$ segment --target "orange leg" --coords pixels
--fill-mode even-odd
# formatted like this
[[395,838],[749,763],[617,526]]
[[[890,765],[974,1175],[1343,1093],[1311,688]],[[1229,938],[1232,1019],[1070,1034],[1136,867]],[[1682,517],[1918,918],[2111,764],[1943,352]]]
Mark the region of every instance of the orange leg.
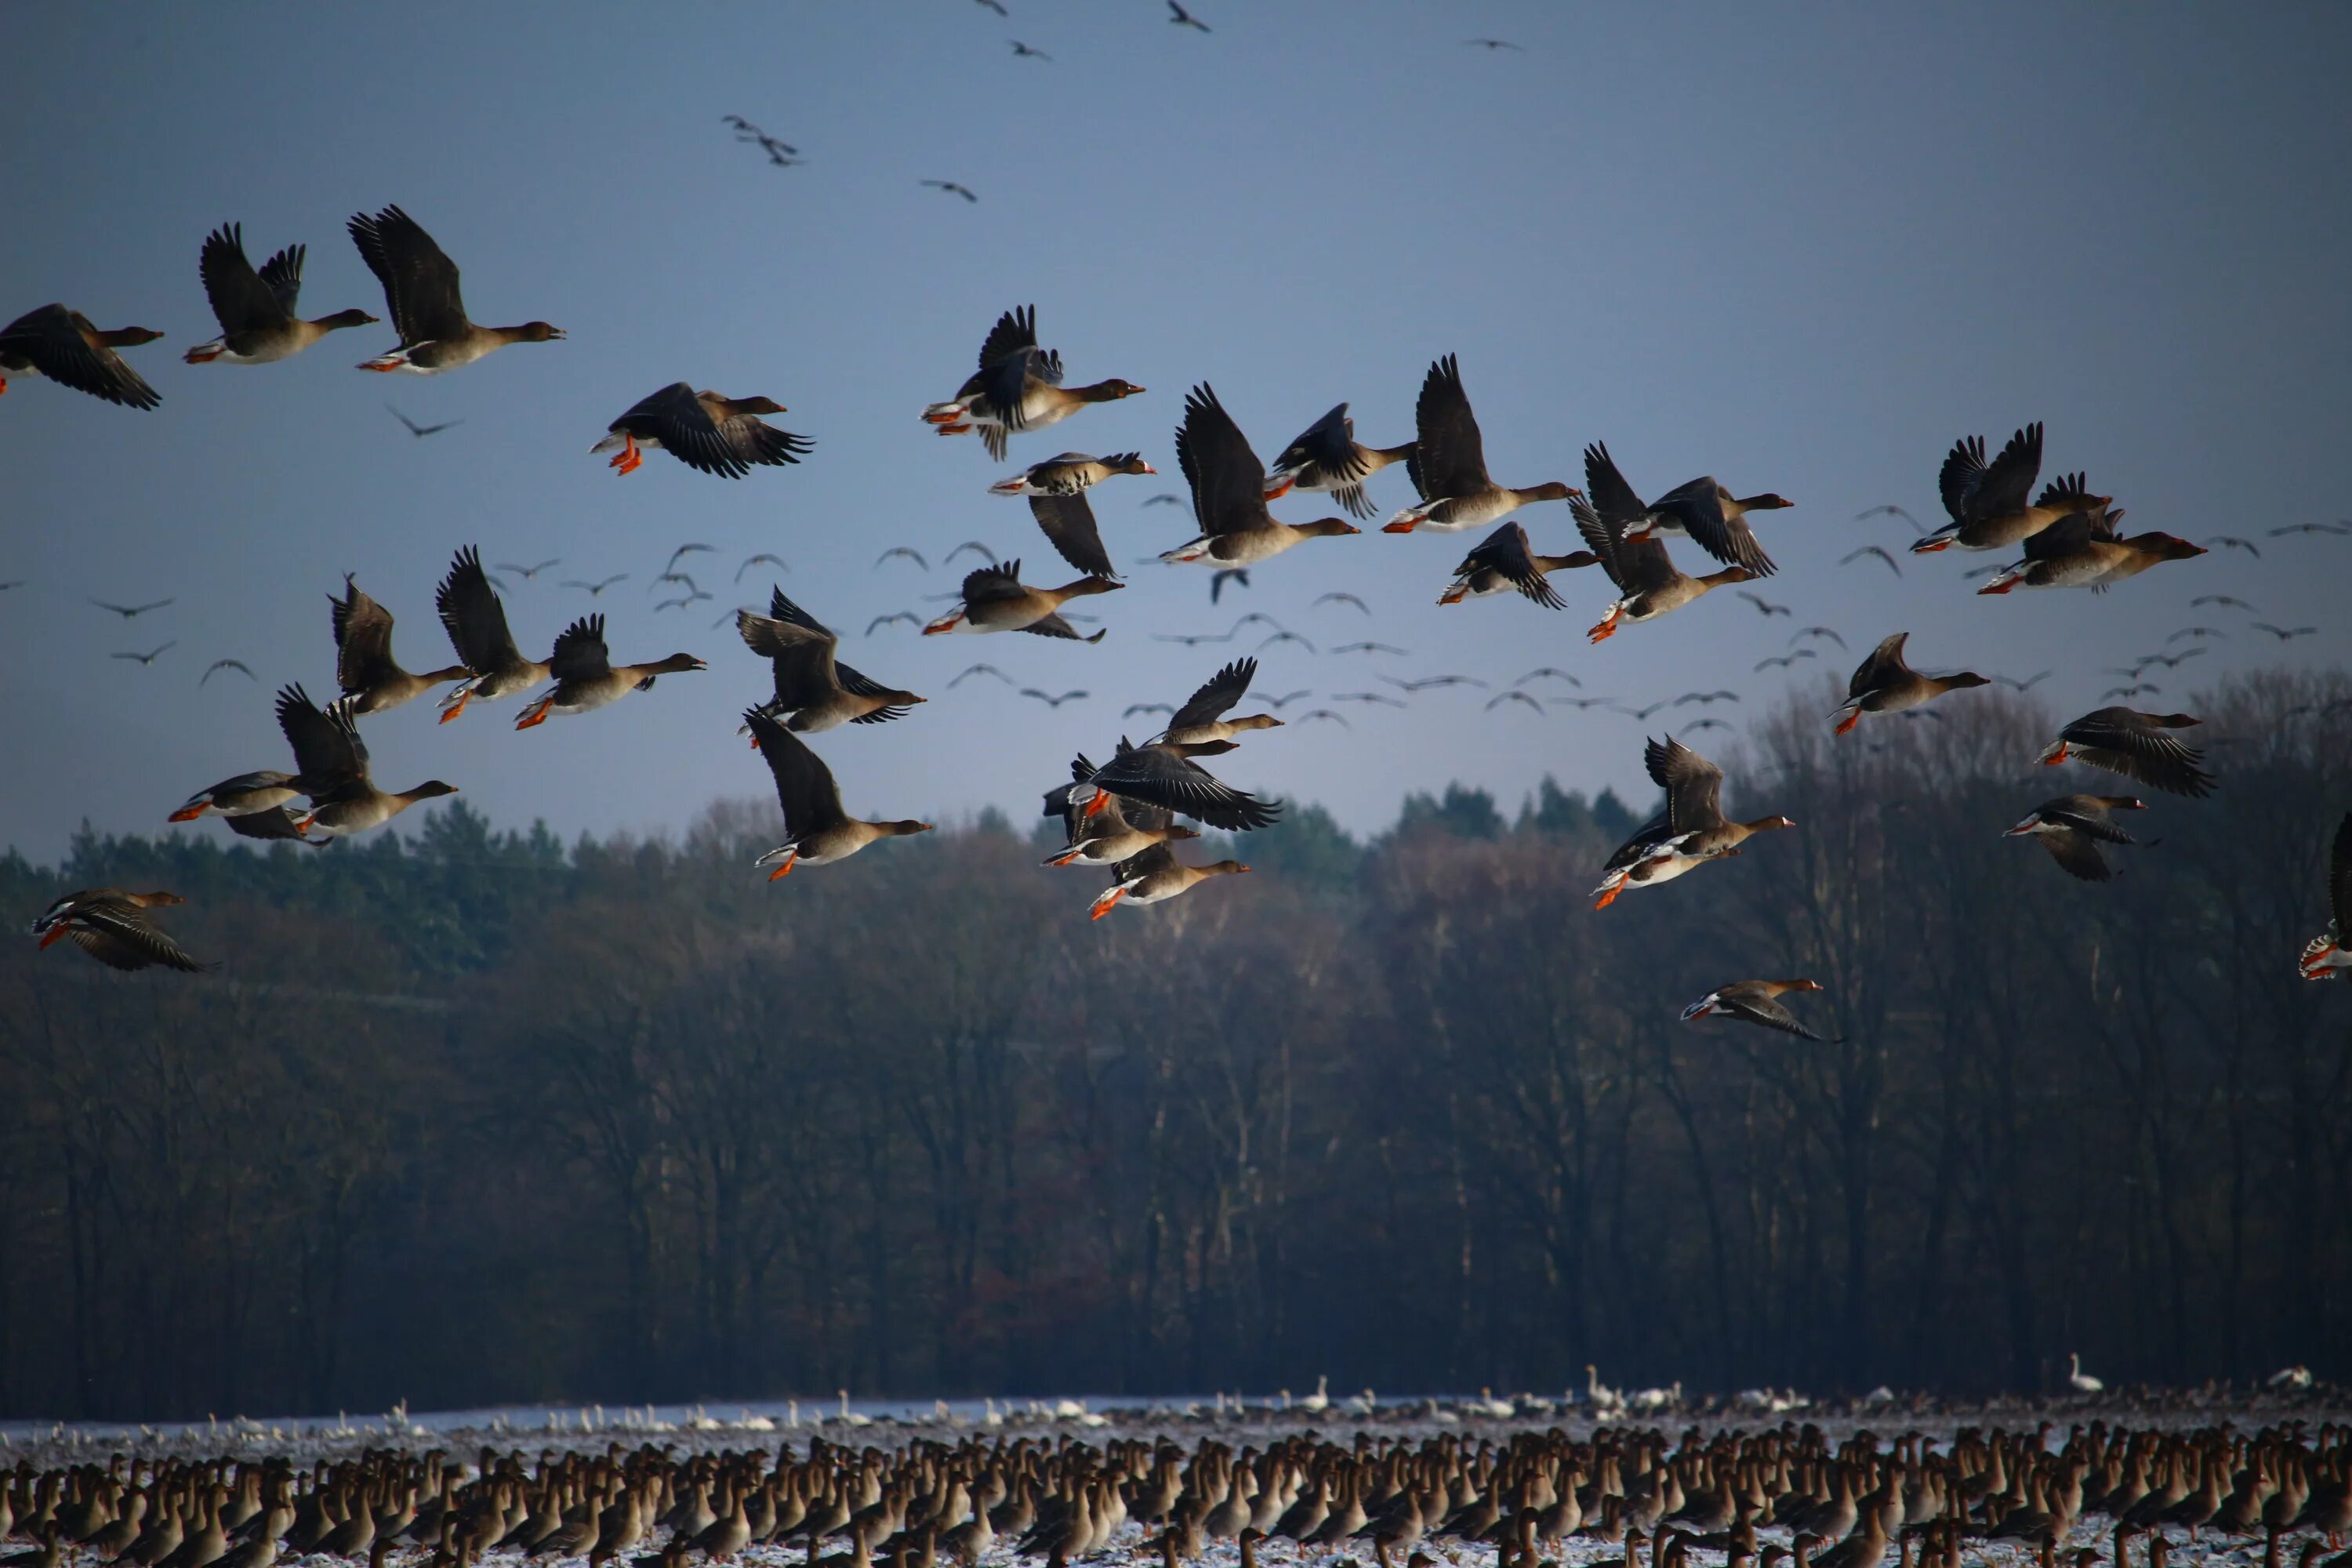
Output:
[[1409,533],[1414,531],[1415,525],[1412,521],[1398,521],[1384,524],[1381,531],[1391,533]]
[[1977,591],[1979,595],[2005,595],[2011,592],[2020,579],[2011,579],[1990,584]]
[[768,879],[772,881],[781,879],[789,874],[797,859],[797,851],[795,850],[786,858],[770,876]]
[[1085,809],[1084,816],[1089,818],[1097,814],[1108,805],[1111,797],[1108,793],[1098,789]]
[[2065,743],[2060,742],[2049,755],[2042,759],[2043,765],[2055,766],[2066,762],[2069,753]]
[[1843,720],[1835,728],[1834,733],[1842,736],[1851,731],[1858,725],[1862,711],[1858,709]]
[[184,807],[172,813],[167,820],[174,823],[198,819],[206,808],[208,803],[200,803],[195,805]]
[[1269,502],[1280,499],[1288,494],[1295,485],[1295,479],[1285,479],[1279,487],[1265,491],[1264,499]]
[[1596,644],[1614,635],[1622,607],[1612,608],[1603,622],[1591,628],[1589,634],[1589,642]]
[[951,420],[936,426],[937,433],[946,437],[968,433],[973,428],[969,423]]
[[292,825],[297,835],[305,834],[315,823],[316,815],[315,811],[305,816]]
[[469,690],[458,695],[456,700],[441,713],[438,722],[445,724],[458,717],[463,711],[472,694]]
[[1922,540],[1912,546],[1913,552],[1921,553],[1937,552],[1946,550],[1951,544],[1948,538]]
[[40,949],[44,950],[68,935],[69,928],[61,922],[44,935],[38,945]]
[[1048,863],[1055,867],[1066,866],[1085,854],[1086,846],[1074,847],[1052,858]]
[[1596,910],[1607,908],[1616,900],[1624,889],[1622,882],[1606,890],[1593,906]]
[[534,727],[544,722],[549,715],[549,710],[551,706],[551,697],[541,700],[518,717],[515,726],[518,730]]
[[1096,900],[1089,920],[1098,920],[1105,917],[1125,895],[1125,889],[1115,889]]

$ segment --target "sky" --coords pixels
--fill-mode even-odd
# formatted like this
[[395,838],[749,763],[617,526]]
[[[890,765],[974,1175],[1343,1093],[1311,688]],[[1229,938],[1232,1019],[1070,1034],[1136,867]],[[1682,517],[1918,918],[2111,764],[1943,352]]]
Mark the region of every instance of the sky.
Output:
[[[2062,717],[2098,706],[2116,668],[2192,624],[2224,631],[2145,701],[2170,709],[2233,670],[2352,658],[2351,538],[2268,531],[2352,514],[2336,473],[2352,396],[2352,110],[2338,88],[2352,18],[2343,7],[1761,7],[1202,1],[1205,36],[1135,0],[893,0],[884,5],[213,6],[108,15],[65,3],[11,11],[18,71],[0,103],[0,320],[53,300],[168,336],[127,356],[164,398],[148,414],[22,379],[1,400],[0,670],[0,843],[51,859],[79,823],[152,833],[188,794],[237,772],[291,765],[270,712],[277,685],[334,686],[326,597],[349,572],[397,617],[396,653],[414,670],[450,662],[431,597],[456,549],[556,567],[505,595],[526,651],[599,607],[617,660],[694,652],[711,663],[604,711],[511,733],[512,701],[437,728],[430,701],[364,721],[381,784],[445,778],[499,825],[675,833],[712,799],[765,795],[766,772],[733,731],[768,677],[718,615],[766,596],[770,551],[788,595],[842,632],[845,660],[931,700],[903,721],[817,738],[853,813],[957,821],[989,805],[1028,817],[1073,754],[1153,727],[1128,703],[1174,701],[1272,628],[1194,648],[1163,641],[1263,612],[1315,644],[1268,649],[1257,689],[1348,716],[1254,736],[1219,775],[1377,830],[1407,792],[1476,783],[1511,808],[1542,778],[1643,798],[1641,742],[1677,715],[1485,705],[1526,671],[1552,665],[1630,709],[1695,689],[1737,689],[1736,724],[1843,678],[1879,637],[1908,628],[1915,664],[2027,678]],[[1756,586],[1784,617],[1727,593],[1588,647],[1612,594],[1598,571],[1562,576],[1563,612],[1514,598],[1434,605],[1474,533],[1310,540],[1211,606],[1205,569],[1139,563],[1192,537],[1172,445],[1187,386],[1210,382],[1265,458],[1343,398],[1370,444],[1404,441],[1426,366],[1456,353],[1498,480],[1581,482],[1581,447],[1601,439],[1648,495],[1702,473],[1798,503],[1757,521],[1781,574]],[[396,341],[387,320],[264,368],[179,363],[215,332],[195,266],[207,230],[238,220],[251,258],[306,242],[304,314],[385,306],[342,224],[397,203],[456,258],[477,321],[551,321],[570,334],[428,380],[352,369]],[[2142,528],[2258,543],[2159,568],[2113,591],[1976,596],[1960,574],[1997,555],[1909,556],[1892,503],[1931,523],[1944,451],[2044,421],[2046,477],[2080,468]],[[1062,450],[1141,450],[1161,477],[1113,479],[1092,495],[1125,590],[1079,605],[1109,629],[1099,647],[1016,635],[926,638],[877,615],[937,615],[979,539],[1048,584],[1074,576],[992,479]],[[1149,391],[1016,439],[1008,465],[917,417],[961,383],[998,312],[1028,302],[1075,384],[1120,375]],[[678,379],[789,406],[774,422],[816,441],[804,464],[725,482],[656,454],[625,479],[587,450],[639,396]],[[1386,675],[1475,677],[1395,709],[1329,700]],[[716,600],[660,613],[652,580],[685,542],[716,546],[681,563]],[[1849,653],[1755,673],[1811,624],[1837,628]],[[734,112],[801,149],[804,163],[778,169],[720,123]],[[1576,544],[1566,506],[1522,512],[1539,550]],[[1024,687],[1092,694],[1054,710],[966,667],[984,659]],[[126,624],[89,600],[176,602]],[[1384,512],[1412,500],[1395,469],[1370,483]],[[627,572],[598,602],[555,584]],[[1296,494],[1274,510],[1295,522],[1338,510]],[[418,441],[385,403],[419,422],[463,421]],[[2320,630],[2282,646],[2252,622]],[[1404,657],[1320,652],[1366,638]]]

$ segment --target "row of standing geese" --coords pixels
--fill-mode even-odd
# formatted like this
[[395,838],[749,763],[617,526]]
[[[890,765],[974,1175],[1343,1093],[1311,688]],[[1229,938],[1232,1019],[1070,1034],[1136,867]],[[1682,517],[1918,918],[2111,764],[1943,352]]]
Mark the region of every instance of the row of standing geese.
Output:
[[2134,1542],[2150,1568],[2202,1533],[2261,1539],[2267,1568],[2297,1534],[2305,1568],[2352,1529],[2352,1432],[2340,1426],[2140,1427],[2099,1419],[2052,1444],[2050,1426],[1829,1439],[1819,1427],[1686,1428],[1678,1443],[1654,1428],[1602,1426],[1580,1439],[1557,1426],[1482,1439],[1448,1432],[1417,1440],[1363,1433],[1336,1443],[1311,1429],[1252,1446],[1139,1437],[1093,1443],[1020,1437],[855,1447],[814,1438],[806,1449],[678,1455],[665,1447],[523,1454],[485,1446],[470,1466],[438,1448],[298,1466],[285,1459],[113,1460],[37,1471],[27,1459],[0,1487],[0,1530],[38,1543],[5,1562],[30,1568],[89,1560],[147,1568],[266,1568],[283,1556],[388,1561],[396,1551],[446,1568],[491,1558],[669,1566],[803,1547],[811,1568],[916,1567],[1042,1557],[1054,1568],[1100,1552],[1153,1552],[1170,1568],[1234,1541],[1245,1565],[1270,1542],[1305,1563],[1366,1548],[1384,1567],[1427,1544],[1453,1562],[1487,1547],[1501,1568],[1532,1568],[1575,1539],[1640,1568],[1685,1568],[1701,1554],[1732,1568],[1877,1568],[1895,1551],[1903,1564],[1958,1564],[1964,1543],[2031,1552],[2048,1568],[2061,1551],[2085,1568],[2111,1543],[2113,1568],[2131,1568]]
[[[1597,564],[1618,593],[1589,636],[1593,643],[1689,605],[1714,588],[1777,571],[1748,518],[1792,504],[1774,492],[1740,497],[1707,475],[1644,502],[1599,442],[1586,447],[1583,489],[1558,480],[1511,488],[1492,478],[1456,357],[1433,363],[1418,396],[1414,440],[1390,447],[1360,444],[1344,403],[1307,427],[1267,468],[1211,386],[1190,391],[1174,444],[1201,532],[1160,559],[1242,573],[1310,539],[1360,531],[1338,515],[1297,525],[1274,520],[1267,504],[1294,489],[1327,494],[1354,518],[1372,517],[1366,480],[1401,462],[1419,496],[1383,525],[1390,533],[1496,528],[1460,564],[1439,604],[1517,594],[1549,610],[1564,607],[1552,575]],[[197,794],[173,819],[215,813],[252,837],[360,833],[453,787],[437,780],[393,793],[375,787],[355,721],[456,681],[443,717],[554,681],[517,720],[518,729],[606,706],[668,674],[708,668],[685,652],[641,665],[611,662],[601,614],[575,620],[543,661],[521,654],[476,552],[467,548],[441,584],[437,605],[460,663],[425,676],[404,672],[390,655],[391,617],[352,584],[335,606],[341,697],[321,708],[297,684],[279,692],[277,712],[298,771],[247,773]],[[1045,806],[1067,823],[1067,847],[1048,863],[1108,868],[1112,880],[1091,911],[1160,902],[1244,864],[1181,864],[1170,846],[1196,835],[1178,816],[1235,833],[1272,825],[1280,807],[1223,784],[1199,764],[1282,721],[1269,712],[1228,718],[1255,677],[1255,660],[1235,660],[1198,689],[1142,746],[1122,739],[1106,764],[1079,756]],[[1915,552],[2018,548],[2023,556],[1978,591],[2109,586],[2205,549],[2166,532],[2120,533],[2121,510],[2074,472],[2036,490],[2043,431],[2024,426],[1990,460],[1981,437],[1955,442],[1937,476],[1948,523],[1914,543]],[[788,836],[761,864],[824,866],[928,823],[849,817],[830,771],[801,737],[900,717],[923,698],[874,682],[837,660],[835,635],[777,591],[765,616],[739,612],[739,632],[774,668],[773,697],[744,711],[743,727],[770,766]],[[1047,543],[1084,575],[1058,588],[1023,584],[1017,560],[970,573],[959,604],[926,634],[1014,631],[1081,641],[1062,606],[1121,587],[1086,494],[1111,477],[1156,472],[1139,454],[1068,454],[1034,464],[992,489],[1026,499]],[[458,369],[506,345],[562,339],[549,322],[485,328],[467,316],[455,264],[414,218],[394,205],[349,219],[349,235],[383,289],[399,343],[360,368],[425,375]],[[943,437],[977,433],[992,458],[1005,459],[1012,437],[1145,390],[1119,377],[1068,386],[1059,351],[1040,346],[1034,306],[1005,310],[983,340],[976,370],[921,417]],[[625,475],[655,449],[720,479],[799,462],[814,443],[763,422],[783,406],[766,397],[733,398],[680,382],[650,395],[614,420],[596,447]],[[192,363],[265,364],[294,356],[332,331],[377,321],[356,309],[313,320],[296,314],[306,250],[292,245],[253,268],[236,225],[223,225],[201,247],[198,271],[222,331],[185,355]],[[1595,907],[1740,852],[1753,834],[1794,825],[1780,815],[1737,822],[1721,812],[1719,768],[1674,738],[1647,742],[1644,762],[1667,806],[1608,859]],[[65,305],[46,305],[0,330],[0,377],[38,375],[133,408],[161,400],[116,352],[161,335],[144,328],[101,330]],[[2171,734],[2196,719],[2109,706],[2068,724],[2042,761],[2081,761],[2185,796],[2210,792],[2200,754]],[[45,942],[67,938],[116,967],[198,967],[151,918],[173,895],[100,889],[61,898],[35,925]],[[2101,846],[2133,843],[2114,816],[2145,806],[2133,796],[2072,794],[2045,802],[2008,831],[2035,837],[2077,879],[2111,878]],[[1931,677],[1911,668],[1896,632],[1854,670],[1836,732],[1987,681],[1972,671]],[[1795,978],[1723,985],[1684,1011],[1685,1018],[1722,1016],[1817,1039],[1780,998],[1821,986]],[[2350,926],[2342,835],[2330,869],[2334,926],[2305,951],[2303,973],[2323,979],[2352,964],[2336,937]],[[1569,502],[1585,550],[1542,553],[1511,513],[1552,500]],[[1696,576],[1675,566],[1665,540],[1685,539],[1724,564]]]

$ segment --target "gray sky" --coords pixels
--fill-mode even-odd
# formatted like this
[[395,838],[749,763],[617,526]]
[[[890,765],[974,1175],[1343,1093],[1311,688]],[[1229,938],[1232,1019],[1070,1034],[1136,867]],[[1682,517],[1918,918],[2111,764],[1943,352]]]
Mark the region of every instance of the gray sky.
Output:
[[[348,569],[394,614],[410,668],[447,661],[430,593],[457,546],[562,566],[507,595],[517,637],[533,653],[588,602],[551,579],[633,574],[603,597],[616,659],[694,651],[713,663],[604,712],[513,733],[511,702],[436,729],[429,701],[367,721],[381,783],[446,777],[502,825],[542,815],[561,831],[680,827],[707,799],[765,792],[765,773],[731,731],[766,678],[716,611],[765,596],[764,568],[729,583],[745,555],[781,553],[787,593],[845,633],[845,658],[933,700],[905,721],[822,738],[852,810],[954,815],[992,803],[1027,815],[1075,749],[1107,750],[1127,702],[1172,700],[1265,632],[1192,650],[1150,639],[1265,610],[1322,647],[1371,637],[1412,650],[1399,660],[1272,650],[1260,689],[1383,690],[1373,672],[1511,679],[1548,663],[1629,704],[1727,686],[1756,713],[1786,682],[1750,668],[1812,621],[1841,629],[1853,654],[1797,668],[1840,680],[1878,636],[1909,627],[1916,663],[2028,676],[2067,714],[2095,706],[2115,666],[2200,621],[2230,635],[2162,683],[2166,707],[2231,669],[2352,655],[2342,597],[2352,540],[2266,532],[2352,512],[2336,474],[2352,390],[2347,12],[2339,7],[1621,7],[1202,0],[1211,36],[1169,26],[1154,0],[892,0],[887,5],[220,6],[101,14],[83,5],[18,7],[0,125],[0,320],[51,300],[169,335],[129,356],[165,399],[146,415],[28,381],[0,400],[0,577],[29,580],[0,597],[0,839],[47,858],[78,821],[150,831],[193,789],[288,759],[269,713],[278,682],[333,689],[325,597]],[[1785,619],[1725,594],[1590,649],[1583,636],[1612,595],[1597,571],[1561,579],[1570,609],[1433,603],[1474,534],[1311,541],[1211,610],[1201,568],[1132,567],[1097,647],[1018,636],[931,637],[866,623],[954,588],[945,552],[979,537],[1046,583],[1071,576],[994,478],[1056,450],[1140,448],[1162,473],[1094,492],[1108,544],[1122,564],[1189,539],[1171,446],[1186,385],[1211,381],[1265,457],[1343,397],[1370,443],[1403,441],[1426,364],[1457,352],[1499,480],[1580,479],[1580,447],[1602,438],[1645,494],[1704,472],[1800,503],[1759,520]],[[387,321],[261,369],[178,363],[214,331],[195,268],[206,230],[239,219],[251,257],[307,242],[304,314],[384,303],[341,227],[352,212],[402,204],[456,258],[477,321],[552,320],[571,336],[425,381],[352,369],[395,341]],[[1899,520],[1851,521],[1883,501],[1936,521],[1935,471],[1954,437],[2047,422],[2045,475],[2082,468],[2145,529],[2252,535],[2263,550],[2165,566],[2113,592],[1975,596],[1958,577],[1990,554],[1836,565],[1856,545],[1909,540]],[[1642,722],[1602,711],[1482,710],[1486,692],[1457,689],[1255,739],[1222,774],[1377,827],[1406,790],[1476,781],[1511,805],[1547,771],[1580,788],[1638,787]],[[1007,466],[916,419],[959,384],[998,311],[1031,300],[1075,384],[1118,374],[1150,390],[1016,442]],[[638,396],[675,379],[788,404],[779,423],[820,443],[804,465],[726,483],[656,455],[624,480],[586,449]],[[654,615],[649,581],[684,542],[718,604]],[[973,659],[1093,700],[1052,711],[983,677],[946,687]],[[776,170],[719,123],[734,111],[802,148],[805,165]],[[1571,547],[1566,507],[1523,512],[1539,549]],[[87,598],[178,601],[126,626]],[[465,423],[419,443],[383,410],[387,396],[415,420]],[[2249,620],[2324,628],[2282,650]],[[1360,594],[1377,616],[1309,602],[1332,588]],[[1372,482],[1384,510],[1411,499],[1400,471]],[[2261,616],[2188,602],[2211,591],[2252,600]],[[903,542],[930,556],[931,573],[875,556]],[[151,668],[106,657],[178,639]],[[1335,510],[1297,495],[1275,507],[1289,521]],[[925,177],[969,184],[978,205],[917,185]]]

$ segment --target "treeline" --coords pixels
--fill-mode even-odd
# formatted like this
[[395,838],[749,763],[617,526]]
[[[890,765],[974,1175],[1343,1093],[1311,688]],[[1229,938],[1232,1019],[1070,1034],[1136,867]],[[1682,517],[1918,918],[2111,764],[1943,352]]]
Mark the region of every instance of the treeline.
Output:
[[[1090,924],[1095,875],[1042,869],[1033,825],[992,818],[769,885],[750,862],[774,839],[773,805],[716,806],[677,843],[498,832],[459,805],[426,813],[417,835],[259,854],[214,832],[79,839],[60,868],[0,860],[0,900],[18,921],[72,886],[169,887],[190,898],[168,924],[217,974],[125,976],[20,938],[0,947],[0,1415],[138,1418],[565,1400],[1073,1392],[1109,1394],[1369,1384],[1384,1391],[1580,1384],[1585,1362],[1623,1383],[2039,1388],[2075,1349],[2113,1384],[2345,1365],[2352,1333],[2352,987],[2299,983],[2293,959],[2325,921],[2324,847],[2352,797],[2352,681],[2279,673],[2221,689],[2200,709],[2222,791],[2202,803],[2152,795],[2112,885],[2081,885],[2004,827],[2063,788],[2130,792],[2111,776],[2032,767],[2053,715],[1985,691],[1833,742],[1812,697],[1719,749],[1734,814],[1794,816],[1735,859],[1594,913],[1586,890],[1639,810],[1548,789],[1512,817],[1475,789],[1412,801],[1393,831],[1360,845],[1311,808],[1241,846],[1255,874]],[[1804,1013],[1839,1045],[1676,1019],[1682,1005],[1732,978],[1820,979]]]

